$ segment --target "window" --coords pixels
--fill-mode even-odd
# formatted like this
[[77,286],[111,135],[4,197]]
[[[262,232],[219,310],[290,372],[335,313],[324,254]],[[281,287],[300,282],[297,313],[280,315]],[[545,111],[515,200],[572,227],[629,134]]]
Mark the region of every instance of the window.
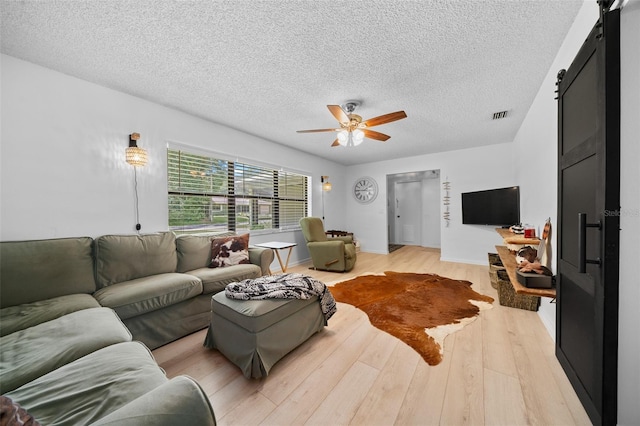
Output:
[[177,233],[216,231],[246,232],[252,230],[278,230],[299,228],[299,219],[308,215],[308,177],[294,173],[194,154],[178,150],[168,149],[168,191],[169,229]]

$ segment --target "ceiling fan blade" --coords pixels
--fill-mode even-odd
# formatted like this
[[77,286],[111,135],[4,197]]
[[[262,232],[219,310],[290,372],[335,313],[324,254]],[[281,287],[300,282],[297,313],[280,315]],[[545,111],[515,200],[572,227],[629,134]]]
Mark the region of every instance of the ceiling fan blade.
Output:
[[344,110],[338,105],[327,105],[327,107],[334,116],[340,123],[344,123],[345,124],[350,122],[350,120],[348,116]]
[[339,140],[337,139],[332,143],[331,147],[335,147],[340,145]]
[[399,120],[408,117],[404,111],[399,111],[391,113],[372,118],[367,120],[362,123],[367,127],[371,127],[391,122]]
[[391,137],[387,135],[379,132],[367,129],[362,129],[363,132],[365,137],[372,139],[378,140],[383,142],[389,139]]
[[296,132],[301,133],[306,133],[325,132],[339,131],[342,129],[329,128],[327,129],[321,129],[303,130],[299,130]]

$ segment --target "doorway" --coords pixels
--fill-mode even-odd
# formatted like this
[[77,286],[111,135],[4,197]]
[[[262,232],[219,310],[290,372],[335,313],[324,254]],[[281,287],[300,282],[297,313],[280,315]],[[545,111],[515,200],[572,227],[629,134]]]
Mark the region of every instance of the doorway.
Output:
[[439,170],[428,170],[424,171],[387,175],[387,191],[388,197],[387,204],[389,253],[405,245],[415,245],[436,248],[440,248],[440,175]]

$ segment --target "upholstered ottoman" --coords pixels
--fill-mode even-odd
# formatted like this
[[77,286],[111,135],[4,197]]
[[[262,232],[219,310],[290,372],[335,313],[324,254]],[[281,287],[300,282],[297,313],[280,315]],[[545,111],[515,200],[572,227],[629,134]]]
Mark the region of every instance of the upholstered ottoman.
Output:
[[204,345],[209,348],[215,348],[241,369],[245,377],[259,378],[267,375],[274,364],[288,353],[324,327],[325,321],[317,296],[305,300],[295,299],[238,300],[227,298],[223,290],[212,297],[211,306],[211,321]]

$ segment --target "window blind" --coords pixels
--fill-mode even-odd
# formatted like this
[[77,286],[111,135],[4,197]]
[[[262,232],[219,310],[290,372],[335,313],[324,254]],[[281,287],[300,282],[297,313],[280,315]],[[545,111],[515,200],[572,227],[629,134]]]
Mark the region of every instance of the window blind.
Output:
[[219,232],[227,231],[240,232],[255,230],[279,230],[299,228],[299,219],[308,215],[308,177],[303,175],[261,166],[229,161],[186,152],[181,150],[167,149],[169,228],[177,233],[214,231]]

